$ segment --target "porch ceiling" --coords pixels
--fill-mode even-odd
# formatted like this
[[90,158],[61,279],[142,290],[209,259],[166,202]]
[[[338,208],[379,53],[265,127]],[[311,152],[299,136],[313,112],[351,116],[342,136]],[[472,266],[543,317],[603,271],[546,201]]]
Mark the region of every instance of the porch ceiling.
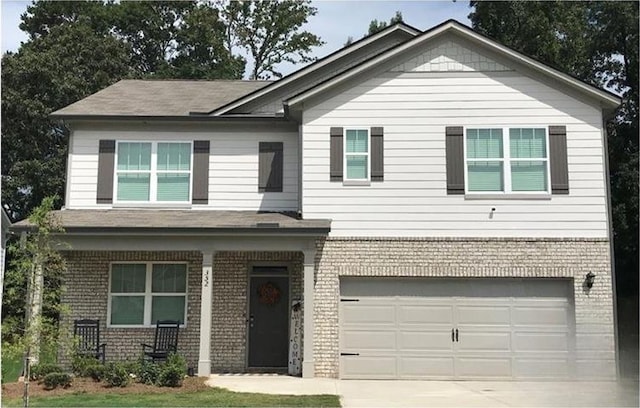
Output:
[[[223,233],[228,234],[280,234],[325,235],[330,231],[331,219],[302,219],[294,213],[239,211],[179,210],[151,209],[65,209],[52,212],[59,220],[66,234],[100,233],[137,234],[190,234],[197,235]],[[30,230],[34,226],[26,219],[13,225],[11,230],[18,231]]]

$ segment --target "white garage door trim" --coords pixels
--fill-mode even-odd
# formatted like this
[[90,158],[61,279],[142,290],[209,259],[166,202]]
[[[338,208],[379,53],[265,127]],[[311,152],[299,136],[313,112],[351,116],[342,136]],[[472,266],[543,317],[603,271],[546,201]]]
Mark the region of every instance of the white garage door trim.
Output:
[[566,279],[469,279],[405,278],[401,279],[369,278],[341,278],[340,324],[340,377],[346,379],[453,379],[546,380],[571,378],[574,372],[575,331],[572,282]]

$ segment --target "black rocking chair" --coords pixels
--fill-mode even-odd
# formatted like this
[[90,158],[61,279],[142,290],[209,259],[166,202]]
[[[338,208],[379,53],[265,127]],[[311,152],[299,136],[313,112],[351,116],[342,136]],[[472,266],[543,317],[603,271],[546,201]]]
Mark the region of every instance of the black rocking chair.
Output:
[[79,355],[91,357],[98,359],[104,364],[105,360],[105,353],[106,343],[100,343],[100,331],[99,320],[86,319],[74,320],[74,336],[78,342],[76,351]]
[[146,344],[142,344],[143,352],[146,358],[151,359],[154,363],[160,361],[165,361],[170,353],[176,353],[177,351],[179,326],[180,322],[171,320],[165,320],[163,321],[157,321],[153,346]]

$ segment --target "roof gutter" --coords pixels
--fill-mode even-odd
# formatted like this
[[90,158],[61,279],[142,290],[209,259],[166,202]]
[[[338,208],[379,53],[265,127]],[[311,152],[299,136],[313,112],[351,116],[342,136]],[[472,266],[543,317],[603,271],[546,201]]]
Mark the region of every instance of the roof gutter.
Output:
[[282,115],[236,115],[214,116],[192,114],[189,116],[179,115],[157,116],[143,115],[139,116],[125,115],[103,115],[89,114],[75,115],[51,114],[49,118],[67,121],[149,121],[160,122],[164,121],[179,122],[232,122],[240,119],[243,121],[252,121],[256,122],[261,121],[287,122],[288,120]]

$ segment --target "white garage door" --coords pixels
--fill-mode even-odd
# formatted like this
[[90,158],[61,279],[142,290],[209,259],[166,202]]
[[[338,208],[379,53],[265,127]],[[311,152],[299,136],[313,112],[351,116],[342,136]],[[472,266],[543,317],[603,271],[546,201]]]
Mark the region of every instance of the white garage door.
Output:
[[341,280],[340,323],[340,377],[347,379],[559,379],[570,377],[572,373],[574,340],[572,289],[569,280],[475,279],[392,279],[349,278]]

